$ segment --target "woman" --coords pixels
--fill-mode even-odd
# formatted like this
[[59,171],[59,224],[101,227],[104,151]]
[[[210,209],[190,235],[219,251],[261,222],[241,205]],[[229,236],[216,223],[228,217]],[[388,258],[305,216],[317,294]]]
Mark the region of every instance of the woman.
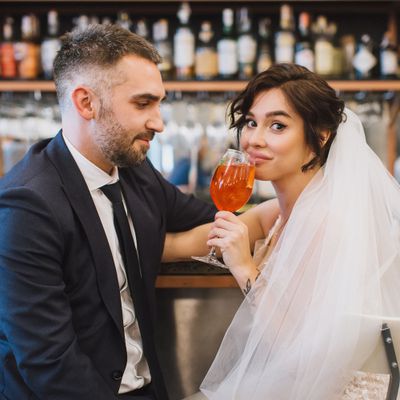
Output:
[[[282,64],[274,66],[252,79],[230,106],[231,125],[238,131],[242,148],[256,164],[256,179],[272,181],[278,199],[257,206],[241,219],[228,212],[219,212],[209,235],[208,245],[220,247],[225,263],[237,280],[246,296],[225,336],[218,353],[200,389],[210,399],[225,400],[322,400],[339,399],[353,390],[348,387],[354,371],[360,368],[379,339],[382,318],[366,318],[366,316],[400,317],[400,256],[400,192],[399,187],[366,143],[360,121],[337,97],[334,90],[320,77],[300,66]],[[248,244],[255,235],[253,230],[264,232],[266,238],[256,250],[253,258]]]

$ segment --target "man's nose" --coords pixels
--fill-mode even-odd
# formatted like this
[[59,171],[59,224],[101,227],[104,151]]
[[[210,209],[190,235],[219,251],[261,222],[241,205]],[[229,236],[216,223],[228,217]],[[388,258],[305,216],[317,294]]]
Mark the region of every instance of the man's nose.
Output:
[[150,130],[158,133],[163,131],[164,129],[164,124],[162,118],[161,113],[159,109],[158,109],[154,111],[154,112],[148,119],[146,124],[146,128]]

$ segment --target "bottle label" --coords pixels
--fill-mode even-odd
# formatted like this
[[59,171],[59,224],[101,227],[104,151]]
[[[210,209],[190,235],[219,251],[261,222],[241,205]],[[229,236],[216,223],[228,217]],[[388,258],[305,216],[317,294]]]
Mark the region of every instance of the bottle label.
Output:
[[316,42],[315,47],[315,73],[323,75],[329,75],[333,74],[334,68],[334,50],[333,45],[329,42],[325,40],[321,40]]
[[239,63],[244,63],[242,64],[251,63],[255,62],[257,46],[256,42],[252,36],[248,35],[241,35],[238,40],[238,55]]
[[171,47],[170,42],[165,41],[161,41],[161,42],[154,43],[157,50],[162,58],[162,62],[158,64],[158,66],[160,71],[170,71],[172,67],[172,51]]
[[272,61],[271,57],[269,53],[263,53],[265,54],[260,54],[260,55],[257,62],[257,71],[258,73],[262,72],[266,70],[272,65]]
[[296,52],[295,57],[295,63],[302,66],[306,67],[310,71],[314,72],[314,65],[315,59],[314,54],[312,50],[308,48],[304,49]]
[[368,72],[376,65],[377,61],[376,57],[364,46],[362,46],[358,52],[356,54],[353,60],[353,65],[357,71],[358,71],[363,75],[368,75]]
[[43,71],[46,77],[51,77],[52,74],[53,62],[60,47],[60,41],[57,39],[48,39],[43,42],[41,48],[41,59]]
[[218,52],[218,68],[219,74],[224,75],[232,75],[238,73],[237,43],[233,40],[229,40],[223,39],[218,42],[217,48]]
[[218,73],[218,68],[217,55],[214,49],[207,48],[203,48],[198,50],[196,54],[195,61],[195,69],[196,77],[200,79],[212,79],[216,77]]
[[17,76],[17,72],[15,56],[15,49],[12,43],[3,43],[0,49],[0,54],[2,74],[2,78],[14,78]]
[[398,64],[398,60],[397,55],[394,51],[388,50],[386,50],[381,52],[381,74],[384,75],[395,75],[397,74]]
[[195,55],[195,44],[194,37],[190,30],[186,28],[180,28],[177,32],[174,38],[174,63],[175,67],[180,68],[191,67],[194,65]]
[[275,51],[275,55],[276,63],[293,63],[294,59],[294,48],[295,40],[294,35],[290,32],[281,32],[276,35]]
[[15,44],[15,57],[17,61],[18,77],[25,79],[33,79],[37,78],[39,73],[40,59],[40,50],[39,46],[33,43],[24,42],[20,42]]

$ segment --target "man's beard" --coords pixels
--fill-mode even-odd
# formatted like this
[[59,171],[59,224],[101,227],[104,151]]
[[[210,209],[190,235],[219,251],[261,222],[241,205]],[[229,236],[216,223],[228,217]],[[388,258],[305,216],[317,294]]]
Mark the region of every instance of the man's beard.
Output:
[[122,126],[116,119],[113,113],[109,110],[103,109],[100,115],[100,119],[98,121],[94,138],[100,149],[104,157],[114,165],[118,167],[127,167],[138,166],[145,160],[148,149],[142,146],[138,149],[134,148],[133,144],[136,139],[141,139],[152,140],[154,136],[154,132],[145,132],[137,134],[132,137],[129,131]]

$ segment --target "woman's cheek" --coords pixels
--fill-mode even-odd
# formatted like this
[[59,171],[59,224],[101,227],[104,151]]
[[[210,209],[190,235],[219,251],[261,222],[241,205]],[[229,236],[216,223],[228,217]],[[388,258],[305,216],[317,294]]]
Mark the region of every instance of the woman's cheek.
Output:
[[248,135],[243,131],[240,138],[240,147],[245,150],[249,147]]

